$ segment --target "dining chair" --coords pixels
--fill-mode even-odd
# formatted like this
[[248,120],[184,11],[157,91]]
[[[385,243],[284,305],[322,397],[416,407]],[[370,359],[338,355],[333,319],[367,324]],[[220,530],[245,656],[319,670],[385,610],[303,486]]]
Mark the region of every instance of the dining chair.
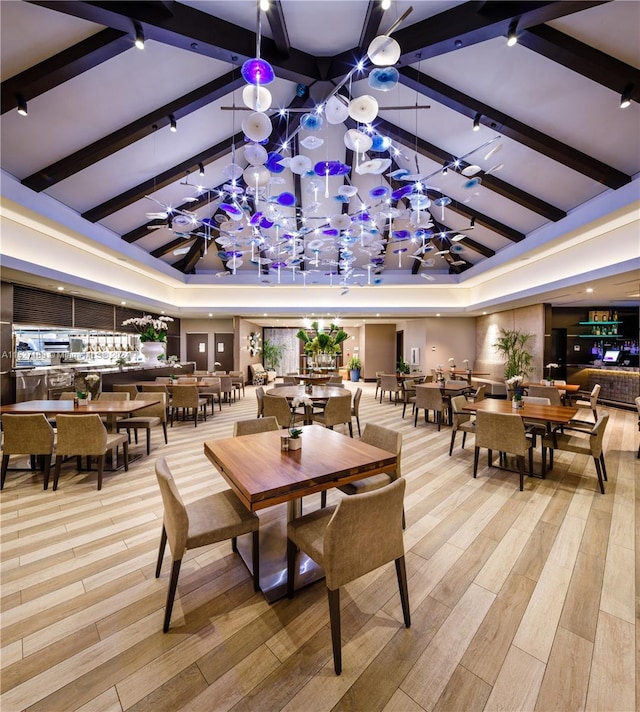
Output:
[[275,416],[280,428],[287,428],[298,423],[303,423],[305,419],[304,414],[292,412],[290,405],[285,397],[272,395],[267,393],[264,398],[263,405],[263,417]]
[[[158,392],[153,396],[159,399],[158,403],[146,407],[140,410],[136,411],[134,415],[122,419],[118,421],[117,426],[118,430],[126,430],[128,435],[128,442],[131,442],[130,435],[132,429],[134,432],[135,442],[138,443],[138,430],[146,430],[146,454],[150,455],[151,430],[155,427],[162,427],[165,444],[168,444],[167,429],[167,417],[166,394],[162,392]],[[145,400],[145,394],[139,393],[136,399]],[[148,393],[147,398],[151,397]]]
[[[109,392],[101,391],[95,400],[100,401],[116,401],[131,400],[130,396],[128,392]],[[99,415],[102,421],[110,432],[116,432],[118,422],[127,416],[126,415],[112,414]]]
[[264,406],[264,400],[265,394],[263,386],[257,386],[255,390],[256,397],[257,401],[257,417],[259,418],[263,416]]
[[549,469],[553,469],[553,456],[554,450],[559,450],[579,454],[589,455],[593,458],[601,493],[605,494],[604,483],[607,479],[607,475],[603,449],[603,439],[609,416],[607,413],[601,415],[591,430],[579,435],[572,435],[555,431],[544,436],[542,440],[542,455],[543,475],[546,471],[546,452],[549,448]]
[[4,487],[9,461],[11,455],[29,455],[31,471],[35,469],[38,464],[44,475],[43,489],[48,490],[49,478],[52,458],[55,448],[55,431],[43,413],[35,414],[3,414],[2,419],[3,440],[0,485],[0,491]]
[[[600,384],[595,384],[589,395],[589,400],[579,399],[573,404],[579,408],[578,417],[571,419],[564,427],[564,429],[583,430],[589,431],[595,424],[598,419],[597,402],[601,388]],[[587,408],[590,408],[593,415],[593,420],[589,420],[589,414],[585,412]]]
[[344,424],[348,425],[350,437],[353,437],[352,419],[351,398],[351,394],[341,396],[332,396],[327,399],[326,405],[323,412],[313,412],[313,421],[320,423],[326,427],[333,430],[335,425]]
[[140,391],[143,393],[156,393],[160,392],[165,393],[166,397],[167,409],[167,417],[169,417],[171,407],[172,403],[171,394],[168,387],[166,383],[161,383],[155,382],[151,382],[148,384],[140,384]]
[[272,431],[277,431],[279,428],[278,422],[275,416],[268,416],[268,417],[248,419],[237,421],[234,424],[234,437],[239,436]]
[[180,376],[177,380],[177,385],[198,385],[198,378],[195,376]]
[[468,393],[467,398],[472,402],[476,403],[481,401],[485,399],[486,392],[486,388],[487,388],[485,384],[481,384],[473,393]]
[[296,385],[298,384],[298,380],[296,377],[289,375],[283,375],[282,378],[282,383],[288,385]]
[[139,392],[138,387],[134,384],[115,384],[112,386],[113,392],[124,393],[129,393],[129,400],[134,400],[137,396]]
[[328,384],[336,385],[338,384],[342,385],[343,381],[342,376],[338,375],[331,375],[329,379]]
[[220,381],[220,390],[224,400],[231,406],[232,398],[235,403],[235,389],[232,380],[231,376],[227,375],[219,375]]
[[523,492],[525,465],[525,455],[528,455],[529,473],[533,474],[533,457],[532,442],[526,435],[524,424],[520,414],[504,413],[493,413],[479,409],[476,414],[476,433],[473,472],[473,477],[477,478],[479,451],[481,447],[488,449],[488,467],[493,466],[493,450],[499,451],[501,458],[503,453],[511,454],[516,456],[520,481],[519,488]]
[[194,421],[194,427],[197,427],[199,410],[202,412],[203,420],[206,421],[207,415],[206,413],[207,399],[200,396],[197,385],[177,385],[172,388],[171,410],[170,423],[173,428],[174,416],[181,410],[184,419],[185,413],[193,412]]
[[381,374],[380,391],[380,403],[382,403],[385,393],[389,392],[389,401],[397,403],[401,394],[401,386],[398,382],[396,375]]
[[550,405],[558,406],[562,406],[562,399],[559,390],[553,386],[529,386],[527,389],[528,393],[528,397],[543,398],[548,399]]
[[414,427],[417,427],[417,421],[420,409],[424,409],[424,414],[425,422],[429,422],[428,411],[434,411],[434,421],[437,423],[438,431],[440,431],[444,416],[445,410],[445,405],[442,394],[439,388],[416,388],[416,394],[414,418]]
[[77,468],[81,469],[81,460],[82,456],[87,456],[87,468],[90,469],[91,458],[96,456],[98,465],[98,477],[97,490],[102,489],[105,456],[108,451],[115,450],[115,458],[116,464],[118,459],[118,448],[122,445],[123,453],[124,469],[128,472],[128,440],[126,434],[114,433],[108,433],[98,414],[76,415],[70,415],[58,414],[57,419],[57,435],[56,458],[53,487],[53,491],[57,490],[61,467],[64,457],[77,456]]
[[245,383],[244,376],[242,371],[229,371],[229,375],[232,379],[232,383],[237,392],[238,398],[240,395],[240,391],[242,391],[242,395],[245,396]]
[[163,384],[168,385],[172,384],[173,380],[170,376],[159,376],[155,378],[154,382],[157,384]]
[[403,540],[402,519],[405,480],[400,478],[384,487],[355,496],[342,498],[337,506],[318,510],[289,522],[287,526],[287,596],[293,598],[295,584],[296,558],[298,548],[322,566],[325,572],[335,673],[340,676],[342,669],[340,602],[340,587],[394,560],[405,626],[410,627],[411,623]]
[[381,386],[381,378],[384,373],[383,371],[377,371],[375,372],[376,384],[375,396],[376,400],[378,397],[378,393]]
[[359,417],[359,411],[360,403],[362,395],[362,388],[358,387],[355,392],[353,398],[353,403],[351,409],[351,415],[356,418],[357,427],[359,436],[361,436],[361,429]]
[[466,396],[460,395],[451,397],[452,421],[452,430],[449,453],[451,457],[456,437],[458,431],[461,431],[463,434],[461,447],[464,449],[467,433],[475,434],[476,429],[476,425],[470,413],[463,410],[463,406],[468,402]]
[[403,407],[402,417],[404,420],[406,409],[408,404],[412,404],[413,408],[412,414],[415,409],[416,389],[416,381],[413,379],[403,379],[401,383]]
[[65,392],[61,392],[58,399],[61,400],[74,400],[77,394],[75,391],[63,391]]
[[[525,431],[532,436],[532,447],[536,447],[538,436],[543,437],[546,433],[551,431],[552,429],[551,423],[544,424],[540,421],[523,419],[525,427]],[[529,395],[521,397],[524,404],[554,405],[548,397]],[[553,389],[553,390],[557,393],[557,389]],[[557,405],[561,405],[559,402]]]
[[212,415],[214,415],[214,408],[216,399],[217,399],[220,411],[222,410],[221,405],[222,401],[221,386],[220,378],[207,376],[202,378],[199,383],[198,388],[200,396],[205,398],[210,402]]
[[163,629],[164,634],[169,630],[172,611],[182,559],[188,550],[231,539],[233,552],[237,552],[237,536],[251,532],[253,536],[252,562],[254,591],[259,591],[259,520],[256,514],[248,510],[230,488],[207,496],[185,505],[165,458],[159,458],[156,462],[155,469],[164,507],[163,523],[155,576],[159,579],[167,541],[168,541],[172,562],[172,566],[166,602]]

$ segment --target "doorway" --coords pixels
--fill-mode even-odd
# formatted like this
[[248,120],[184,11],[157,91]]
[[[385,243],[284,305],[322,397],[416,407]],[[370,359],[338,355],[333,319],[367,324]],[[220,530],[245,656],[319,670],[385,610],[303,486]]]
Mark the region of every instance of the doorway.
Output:
[[564,328],[553,328],[551,339],[551,362],[560,365],[555,375],[558,379],[566,380],[567,376],[567,330]]
[[215,365],[215,369],[221,371],[229,371],[234,369],[233,353],[234,337],[234,333],[216,333],[214,336],[214,361],[220,365]]
[[187,333],[186,338],[187,361],[195,362],[195,370],[204,371],[210,370],[208,366],[208,333]]
[[396,332],[396,367],[400,360],[404,360],[404,331],[402,330]]

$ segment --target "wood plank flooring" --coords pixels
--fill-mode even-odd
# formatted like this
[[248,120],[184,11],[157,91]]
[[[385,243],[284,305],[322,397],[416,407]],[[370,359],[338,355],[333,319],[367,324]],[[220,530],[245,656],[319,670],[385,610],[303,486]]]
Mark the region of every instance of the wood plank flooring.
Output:
[[[161,633],[170,563],[166,557],[160,580],[154,576],[163,507],[152,467],[156,456],[166,455],[186,502],[227,486],[203,454],[203,440],[231,436],[234,421],[256,415],[254,389],[204,423],[175,423],[165,447],[160,430],[152,432],[152,454],[132,464],[129,472],[106,473],[103,490],[96,491],[96,472],[78,472],[73,461],[63,467],[58,491],[43,491],[41,474],[10,470],[1,498],[1,595],[0,706],[2,712],[239,711],[471,712],[476,710],[629,712],[640,709],[638,598],[640,587],[640,501],[637,414],[613,409],[604,441],[609,482],[600,496],[592,460],[582,456],[559,452],[547,480],[526,478],[524,493],[518,491],[518,475],[487,466],[484,450],[477,480],[472,478],[473,436],[447,456],[451,429],[401,418],[402,407],[375,401],[373,384],[364,384],[360,420],[399,429],[403,434],[402,472],[407,481],[405,542],[412,627],[404,629],[393,564],[345,586],[342,598],[343,674],[334,675],[325,588],[322,581],[272,605],[252,589],[250,574],[227,542],[188,552],[183,563],[170,631]],[[319,506],[319,497],[305,499],[305,508]],[[131,450],[144,455],[143,441]],[[330,491],[329,503],[342,495]]]

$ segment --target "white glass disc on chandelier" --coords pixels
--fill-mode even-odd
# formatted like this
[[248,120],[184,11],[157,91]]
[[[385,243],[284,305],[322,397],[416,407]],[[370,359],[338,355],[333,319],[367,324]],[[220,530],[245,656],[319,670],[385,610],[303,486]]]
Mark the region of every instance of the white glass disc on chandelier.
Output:
[[242,94],[242,99],[246,107],[258,112],[265,112],[270,109],[272,101],[272,96],[270,91],[264,87],[260,86],[248,85],[244,87]]
[[272,125],[270,120],[265,114],[258,112],[254,112],[242,122],[242,132],[252,141],[258,143],[268,138],[272,131]]

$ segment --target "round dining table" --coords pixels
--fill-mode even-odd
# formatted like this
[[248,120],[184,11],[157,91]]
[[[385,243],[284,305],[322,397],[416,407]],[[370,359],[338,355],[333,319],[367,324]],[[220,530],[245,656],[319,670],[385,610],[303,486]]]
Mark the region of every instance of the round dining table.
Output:
[[[264,396],[276,396],[285,397],[290,403],[297,398],[304,398],[309,399],[315,404],[322,402],[326,402],[328,398],[333,397],[347,396],[351,397],[351,392],[345,388],[335,385],[314,385],[311,389],[311,393],[307,392],[305,385],[292,385],[290,386],[278,386],[266,392]],[[313,419],[313,406],[305,406],[305,424],[311,423]]]

